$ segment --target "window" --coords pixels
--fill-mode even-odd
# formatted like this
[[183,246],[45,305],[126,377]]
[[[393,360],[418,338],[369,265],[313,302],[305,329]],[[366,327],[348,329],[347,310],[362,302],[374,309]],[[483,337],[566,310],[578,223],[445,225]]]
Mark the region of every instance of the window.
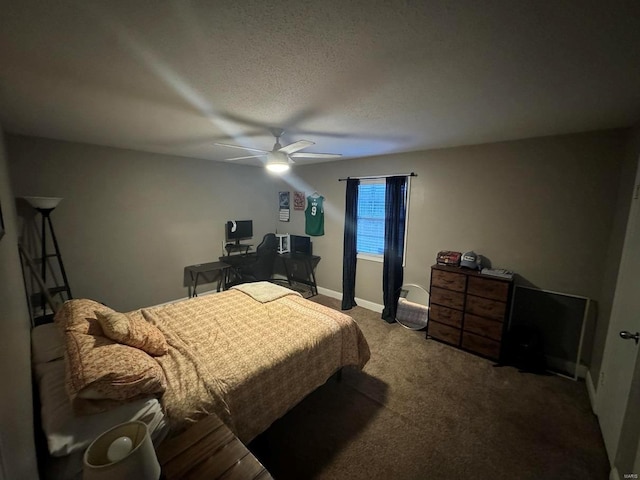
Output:
[[[357,226],[357,242],[356,249],[358,254],[358,258],[382,262],[384,253],[385,221],[385,208],[386,178],[380,178],[378,179],[363,179],[360,183],[358,193]],[[408,223],[408,207],[409,189],[410,183],[408,183],[406,193],[407,197],[407,220],[405,223],[405,240],[406,238],[406,230]]]
[[385,211],[385,199],[386,183],[384,178],[373,180],[362,180],[358,188],[357,231],[357,245],[356,247],[358,254],[372,255],[381,257],[384,253]]

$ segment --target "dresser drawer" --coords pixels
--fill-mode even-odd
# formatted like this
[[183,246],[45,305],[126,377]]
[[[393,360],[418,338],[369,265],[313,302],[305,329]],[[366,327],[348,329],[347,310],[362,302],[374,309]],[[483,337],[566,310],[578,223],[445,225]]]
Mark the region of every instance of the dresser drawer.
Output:
[[432,286],[439,287],[459,292],[465,292],[466,275],[458,273],[434,269],[432,272],[432,279],[431,277]]
[[435,322],[430,321],[428,324],[428,335],[434,338],[457,346],[460,344],[460,340],[461,330],[442,324]]
[[472,333],[464,332],[462,338],[462,348],[489,358],[496,360],[498,360],[500,355],[500,342],[495,341]]
[[506,302],[508,298],[509,289],[510,283],[491,279],[487,279],[482,277],[471,276],[468,281],[467,293],[473,295]]
[[490,318],[495,320],[502,321],[504,320],[506,311],[506,304],[507,303],[469,295],[467,295],[466,306],[465,311],[472,314]]
[[500,341],[502,337],[503,323],[499,321],[485,318],[470,314],[464,314],[464,332],[470,332],[499,341]]
[[464,304],[464,293],[460,293],[451,291],[436,287],[431,288],[430,296],[431,302],[440,305],[458,309],[462,311]]
[[462,323],[462,318],[463,314],[462,311],[453,309],[435,304],[431,304],[429,312],[429,316],[430,320],[432,320],[455,327],[460,328]]

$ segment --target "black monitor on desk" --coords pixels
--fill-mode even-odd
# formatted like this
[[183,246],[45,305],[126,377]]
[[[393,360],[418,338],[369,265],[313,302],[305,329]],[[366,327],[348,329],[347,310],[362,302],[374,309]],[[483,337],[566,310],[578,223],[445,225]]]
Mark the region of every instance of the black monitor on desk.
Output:
[[253,235],[253,229],[252,220],[235,220],[226,222],[225,231],[227,241],[235,241],[236,244],[240,244],[240,240],[250,239]]
[[306,236],[290,235],[290,249],[291,253],[298,253],[303,254],[312,255],[312,245],[310,237]]

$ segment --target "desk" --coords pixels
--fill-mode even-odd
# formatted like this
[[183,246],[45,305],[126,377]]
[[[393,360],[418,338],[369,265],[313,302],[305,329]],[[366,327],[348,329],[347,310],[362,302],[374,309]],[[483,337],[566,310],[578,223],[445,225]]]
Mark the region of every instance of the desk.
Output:
[[311,296],[318,295],[315,273],[315,269],[322,257],[299,253],[286,253],[277,255],[274,270],[279,270],[278,266],[283,269],[290,287],[294,283],[300,283],[309,286],[311,291]]
[[[185,267],[185,272],[189,273],[191,282],[188,286],[188,294],[189,298],[197,296],[196,289],[201,276],[205,278],[207,274],[217,274],[217,291],[219,292],[221,288],[225,289],[227,282],[227,277],[230,266],[226,263],[218,261],[220,262],[215,262],[193,265]],[[213,282],[215,277],[210,280],[208,278],[206,283]]]

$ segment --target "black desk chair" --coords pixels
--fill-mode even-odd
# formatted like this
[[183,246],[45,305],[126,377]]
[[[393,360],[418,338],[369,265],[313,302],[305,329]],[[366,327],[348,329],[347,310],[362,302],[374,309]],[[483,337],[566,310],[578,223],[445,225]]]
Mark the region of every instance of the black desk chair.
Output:
[[235,256],[225,257],[225,262],[231,265],[233,278],[227,286],[237,285],[236,284],[270,280],[273,276],[274,264],[277,254],[278,242],[275,234],[270,233],[265,235],[261,243],[256,249],[256,253],[244,256]]

